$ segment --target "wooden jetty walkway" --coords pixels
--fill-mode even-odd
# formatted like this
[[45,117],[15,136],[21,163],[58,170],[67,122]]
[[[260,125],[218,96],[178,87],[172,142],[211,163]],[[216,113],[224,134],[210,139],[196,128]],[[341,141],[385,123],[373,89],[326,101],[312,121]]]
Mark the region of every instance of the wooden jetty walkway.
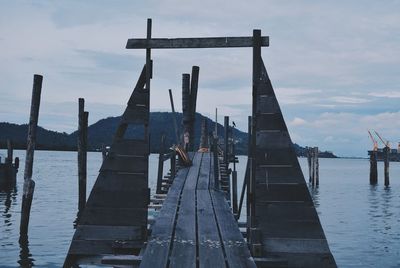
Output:
[[[146,50],[146,61],[119,125],[109,152],[105,157],[98,177],[84,209],[79,212],[76,230],[65,262],[63,267],[75,267],[81,264],[90,264],[115,266],[124,265],[154,268],[161,267],[336,267],[305,180],[295,153],[292,142],[261,55],[261,46],[268,46],[268,37],[261,37],[261,30],[254,30],[251,37],[151,39],[151,20],[148,20],[147,39],[128,39],[127,48]],[[242,235],[238,221],[236,171],[231,172],[229,165],[237,159],[229,152],[228,124],[226,119],[225,128],[224,150],[220,152],[215,143],[210,151],[193,152],[193,129],[199,67],[192,68],[192,81],[189,74],[184,74],[182,78],[183,134],[180,146],[188,149],[193,165],[185,167],[182,162],[171,159],[173,174],[168,180],[168,185],[158,185],[157,191],[164,190],[165,194],[160,211],[152,224],[148,218],[150,191],[148,184],[150,78],[152,73],[151,49],[237,47],[253,47],[253,63],[252,114],[249,126],[249,151],[245,178],[241,198],[246,194],[246,221],[240,225],[247,228]],[[140,137],[127,137],[129,127],[142,129]],[[175,163],[180,163],[180,168],[176,169]]]

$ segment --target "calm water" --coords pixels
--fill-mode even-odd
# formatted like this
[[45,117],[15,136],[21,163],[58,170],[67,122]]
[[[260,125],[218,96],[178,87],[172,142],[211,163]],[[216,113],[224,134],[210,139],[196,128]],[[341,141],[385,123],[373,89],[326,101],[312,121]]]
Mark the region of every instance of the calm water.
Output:
[[[311,190],[319,215],[333,254],[339,267],[400,267],[400,163],[390,163],[391,186],[386,188],[382,185],[383,165],[379,163],[379,185],[372,188],[369,184],[369,160],[337,159],[320,159],[320,188]],[[36,186],[32,208],[29,235],[29,247],[22,250],[22,254],[38,267],[61,267],[74,232],[73,223],[76,216],[77,202],[77,155],[72,152],[57,152],[35,151],[34,176]],[[24,151],[16,151],[15,155],[21,158],[21,165],[16,189],[10,193],[0,192],[0,267],[19,267],[21,250],[18,241],[23,175]],[[88,153],[88,189],[91,189],[96,178],[101,161],[101,153]],[[150,155],[150,186],[154,189],[157,167],[157,155]],[[240,157],[241,162],[238,167],[239,178],[243,178],[245,157]],[[304,173],[307,177],[307,168],[305,159],[299,159]],[[0,156],[6,153],[0,150]]]

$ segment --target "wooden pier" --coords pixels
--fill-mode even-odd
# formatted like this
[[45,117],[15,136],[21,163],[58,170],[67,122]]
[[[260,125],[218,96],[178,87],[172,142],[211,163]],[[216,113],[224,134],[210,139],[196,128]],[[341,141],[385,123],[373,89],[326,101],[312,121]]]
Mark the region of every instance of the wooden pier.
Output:
[[[146,62],[122,118],[109,151],[104,160],[97,180],[79,219],[64,266],[73,267],[82,264],[137,267],[320,267],[336,267],[305,180],[296,156],[291,139],[261,56],[261,47],[269,45],[269,38],[261,36],[261,30],[254,30],[253,36],[246,37],[151,39],[151,20],[147,20],[147,39],[128,39],[127,49],[146,49]],[[150,80],[152,75],[151,49],[199,48],[253,47],[253,110],[249,127],[249,152],[244,183],[238,208],[235,165],[232,173],[229,165],[237,160],[229,144],[229,118],[225,119],[225,136],[223,149],[216,143],[218,138],[214,136],[211,150],[194,151],[192,125],[196,105],[198,66],[192,72],[192,82],[189,86],[189,74],[183,74],[184,133],[180,138],[179,156],[183,147],[188,148],[192,166],[182,165],[182,159],[175,160],[176,154],[171,154],[171,170],[167,185],[163,185],[162,172],[159,172],[157,189],[163,198],[153,198],[158,204],[150,204],[150,191],[148,187],[149,119]],[[238,223],[238,214],[242,209],[245,192],[247,218],[244,223]],[[140,137],[128,137],[128,128],[133,126],[144,130]],[[148,208],[160,208],[155,220],[149,221]],[[160,155],[160,167],[165,158],[163,151]],[[247,230],[241,231],[239,225]]]

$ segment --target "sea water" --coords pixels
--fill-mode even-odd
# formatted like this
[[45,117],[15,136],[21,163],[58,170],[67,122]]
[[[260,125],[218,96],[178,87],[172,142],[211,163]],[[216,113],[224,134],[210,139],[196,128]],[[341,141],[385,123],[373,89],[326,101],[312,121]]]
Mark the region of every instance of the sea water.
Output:
[[[390,163],[390,187],[383,186],[383,164],[379,162],[379,185],[369,186],[369,162],[365,159],[320,159],[320,184],[318,188],[309,187],[331,250],[339,267],[400,267],[400,163]],[[29,245],[21,248],[18,242],[25,152],[17,149],[13,154],[19,157],[21,162],[15,190],[0,193],[0,267],[16,267],[31,263],[38,267],[61,267],[67,253],[74,232],[73,223],[76,217],[78,203],[77,152],[35,151],[33,179],[36,183],[29,225]],[[97,177],[102,158],[101,153],[91,152],[88,155],[88,195]],[[157,173],[158,155],[151,155],[149,163],[149,184],[154,194]],[[239,156],[238,173],[238,189],[241,189],[246,161],[246,156]],[[307,159],[299,158],[306,180],[308,177]],[[0,157],[7,153],[0,149]],[[165,172],[168,168],[168,163],[165,163]]]

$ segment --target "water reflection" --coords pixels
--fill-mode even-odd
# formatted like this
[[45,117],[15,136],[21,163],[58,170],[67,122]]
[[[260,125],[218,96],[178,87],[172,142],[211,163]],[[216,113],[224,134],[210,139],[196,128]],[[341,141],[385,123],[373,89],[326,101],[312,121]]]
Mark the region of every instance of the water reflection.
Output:
[[20,260],[18,260],[18,264],[19,263],[21,267],[30,267],[34,266],[34,260],[31,253],[30,254],[29,245],[29,241],[28,236],[20,236],[19,241],[20,251],[20,255],[19,253]]
[[312,184],[310,183],[307,185],[309,186],[309,190],[313,200],[314,204],[314,205],[317,209],[320,205],[320,195],[319,186],[317,185],[312,186]]

